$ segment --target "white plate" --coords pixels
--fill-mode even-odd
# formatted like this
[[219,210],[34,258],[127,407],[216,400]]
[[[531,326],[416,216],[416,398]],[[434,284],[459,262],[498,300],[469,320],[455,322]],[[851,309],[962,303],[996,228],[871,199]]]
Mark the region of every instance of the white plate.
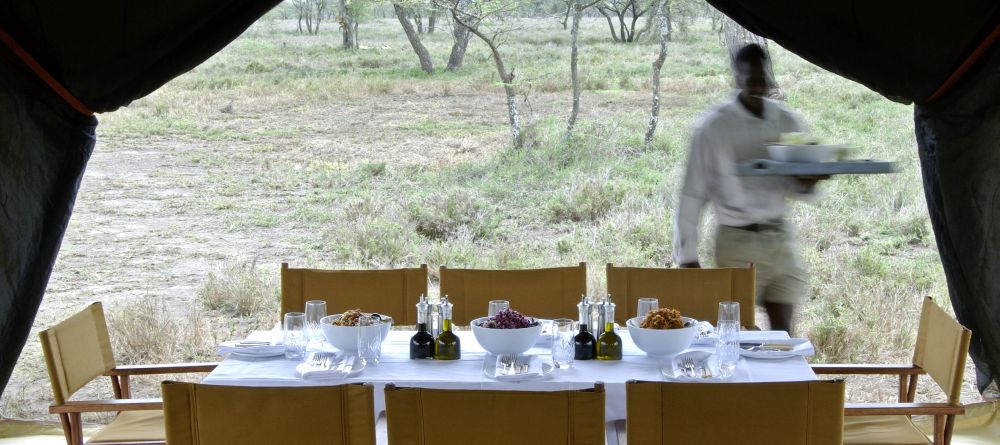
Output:
[[[526,375],[519,378],[516,376],[507,376],[503,379],[497,381],[510,382],[531,380],[545,378],[554,370],[554,366],[551,363],[542,361],[542,370],[541,374]],[[485,376],[496,381],[496,366],[486,366],[483,372]]]
[[234,357],[261,358],[284,356],[284,350],[275,350],[247,348],[241,348],[228,353]]
[[772,350],[752,351],[740,348],[740,355],[744,357],[756,359],[785,359],[802,355],[797,353],[789,351],[776,351]]

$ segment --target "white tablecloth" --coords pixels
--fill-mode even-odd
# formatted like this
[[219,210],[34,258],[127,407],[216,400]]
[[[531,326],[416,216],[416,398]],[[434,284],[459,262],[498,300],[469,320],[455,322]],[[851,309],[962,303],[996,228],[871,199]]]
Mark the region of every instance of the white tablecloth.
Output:
[[[345,380],[304,380],[297,377],[294,369],[298,361],[287,360],[283,357],[259,358],[228,357],[203,380],[204,384],[247,386],[292,386],[333,385],[348,382],[368,382],[374,384],[376,413],[384,410],[383,384],[394,383],[400,386],[414,386],[432,388],[469,389],[542,390],[564,390],[590,388],[597,381],[604,381],[606,392],[606,417],[609,421],[625,419],[625,382],[631,379],[657,381],[661,380],[659,360],[648,357],[634,345],[626,329],[618,332],[623,341],[623,361],[575,361],[570,369],[564,370],[557,369],[541,379],[517,382],[500,382],[487,378],[483,372],[485,352],[476,341],[471,331],[460,331],[462,358],[456,361],[410,360],[408,347],[413,331],[391,331],[384,343],[381,364],[365,368],[358,376]],[[742,359],[730,381],[735,382],[815,381],[816,376],[802,356],[783,359]],[[788,339],[787,333],[776,331],[742,332],[741,340]],[[249,338],[277,340],[281,334],[275,331],[262,331],[253,333]],[[546,362],[550,360],[549,348],[533,348],[526,353],[544,355]],[[706,346],[693,346],[691,350],[712,350]]]

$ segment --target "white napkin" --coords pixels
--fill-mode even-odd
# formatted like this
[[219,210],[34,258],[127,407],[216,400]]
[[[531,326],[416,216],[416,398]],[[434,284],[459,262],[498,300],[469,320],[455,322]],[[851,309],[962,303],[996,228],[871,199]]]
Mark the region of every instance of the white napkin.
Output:
[[329,352],[314,352],[309,354],[304,362],[296,366],[296,372],[299,377],[306,380],[327,379],[343,379],[350,375],[355,366],[356,356]]
[[224,355],[234,353],[246,355],[263,356],[274,356],[284,354],[284,345],[280,342],[257,341],[241,340],[232,340],[221,343],[218,348],[218,355]]
[[516,374],[506,374],[502,373],[503,367],[500,362],[500,358],[498,356],[495,371],[495,376],[496,380],[520,380],[540,376],[543,374],[542,362],[539,356],[535,355],[520,355],[515,361],[515,366],[518,367],[528,364],[528,371]]
[[[704,351],[689,351],[677,355],[668,363],[661,364],[661,372],[666,380],[682,382],[716,382],[728,380],[729,377],[724,377],[718,367],[718,363],[714,358],[712,353]],[[691,374],[686,373],[684,367],[685,362],[691,363],[692,367],[689,371]]]

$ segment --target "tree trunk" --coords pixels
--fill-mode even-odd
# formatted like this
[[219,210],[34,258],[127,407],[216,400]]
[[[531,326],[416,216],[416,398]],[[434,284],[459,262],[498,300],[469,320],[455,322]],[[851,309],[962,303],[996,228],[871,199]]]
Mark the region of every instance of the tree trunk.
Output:
[[507,71],[500,53],[493,39],[487,36],[476,28],[470,27],[459,19],[457,10],[453,9],[452,14],[456,24],[461,23],[466,26],[468,30],[479,38],[488,45],[497,70],[503,85],[506,97],[508,115],[511,128],[512,141],[515,148],[519,149],[523,147],[523,137],[520,126],[520,117],[516,100],[516,93],[513,86],[514,76],[513,71]]
[[656,0],[653,4],[650,9],[654,13],[647,16],[642,28],[637,31],[635,37],[635,41],[640,41],[645,34],[651,30],[653,21],[656,17],[656,12],[659,11],[661,3],[668,0]]
[[575,125],[579,113],[580,105],[580,87],[578,71],[578,42],[579,28],[583,13],[583,10],[578,3],[573,2],[574,11],[572,15],[571,40],[571,58],[570,62],[571,68],[572,100],[572,109],[567,124],[566,140],[572,138]]
[[404,8],[397,4],[393,3],[393,7],[397,17],[414,51],[418,57],[421,68],[424,72],[431,74],[434,72],[432,60],[428,51],[421,41],[418,33],[414,31],[413,27],[406,17]]
[[620,42],[619,38],[613,25],[613,22],[611,17],[604,8],[598,7],[598,11],[606,18],[612,37],[615,42]]
[[467,46],[471,37],[469,28],[456,19],[452,31],[454,40],[446,69],[446,71],[454,71],[462,67]]
[[344,49],[357,49],[357,23],[350,13],[346,4],[346,0],[339,0],[339,7],[341,15],[339,18],[342,34],[342,44]]
[[432,10],[428,19],[428,23],[427,32],[429,34],[433,34],[435,30],[437,14],[437,10]]
[[668,31],[668,21],[664,11],[668,5],[664,2],[659,11],[654,11],[654,15],[657,16],[660,32],[660,46],[658,55],[652,64],[652,78],[653,94],[650,119],[648,123],[644,141],[644,146],[648,151],[652,146],[658,122],[658,118],[660,106],[660,73],[667,53]]
[[414,20],[418,34],[424,34],[424,28],[421,14],[417,11],[411,9],[411,14]]
[[728,17],[724,15],[722,24],[725,43],[728,50],[732,69],[735,75],[735,58],[738,51],[744,46],[751,43],[756,43],[762,47],[767,55],[766,61],[764,65],[764,70],[771,87],[768,92],[768,96],[777,100],[785,100],[785,94],[778,84],[775,78],[767,41],[766,39],[750,32],[739,24]]
[[564,30],[566,30],[568,21],[572,11],[574,11],[575,1],[569,1],[565,10],[563,20],[562,18],[561,24]]

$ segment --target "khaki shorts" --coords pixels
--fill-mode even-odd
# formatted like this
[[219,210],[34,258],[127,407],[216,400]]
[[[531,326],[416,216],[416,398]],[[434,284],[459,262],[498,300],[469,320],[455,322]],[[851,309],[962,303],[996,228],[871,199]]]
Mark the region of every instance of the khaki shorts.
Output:
[[784,225],[779,229],[756,232],[724,226],[719,226],[715,242],[715,255],[717,267],[744,267],[751,262],[756,265],[756,302],[759,306],[765,302],[785,304],[796,304],[805,299],[807,290],[807,275],[802,263],[794,234]]

